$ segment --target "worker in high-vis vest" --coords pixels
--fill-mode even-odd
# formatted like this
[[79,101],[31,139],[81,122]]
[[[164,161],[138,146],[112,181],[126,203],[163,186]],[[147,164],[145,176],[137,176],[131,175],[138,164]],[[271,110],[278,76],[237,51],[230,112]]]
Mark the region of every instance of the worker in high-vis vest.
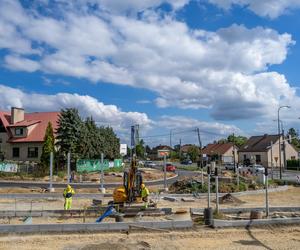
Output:
[[144,208],[147,208],[148,206],[148,201],[149,191],[147,187],[146,187],[144,183],[142,183],[141,186],[141,197],[144,202]]
[[63,195],[65,199],[64,208],[66,210],[67,210],[71,209],[72,203],[72,197],[75,193],[74,189],[69,185],[66,186],[68,187],[64,190]]

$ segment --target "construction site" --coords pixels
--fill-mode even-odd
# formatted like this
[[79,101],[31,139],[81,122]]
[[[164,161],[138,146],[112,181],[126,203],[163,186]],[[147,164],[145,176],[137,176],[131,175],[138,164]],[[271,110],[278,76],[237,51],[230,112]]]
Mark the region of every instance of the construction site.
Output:
[[[99,191],[97,187],[76,187],[76,183],[71,184],[75,192],[73,196],[72,208],[65,210],[64,186],[53,189],[32,187],[0,188],[0,249],[101,249],[206,249],[249,249],[254,247],[258,249],[298,249],[300,244],[300,187],[294,186],[270,186],[268,192],[268,208],[266,208],[266,192],[264,188],[239,192],[221,193],[200,191],[194,186],[201,185],[201,176],[206,186],[211,176],[200,171],[195,171],[193,178],[179,178],[175,173],[169,173],[167,179],[178,178],[166,189],[163,184],[153,185],[147,185],[147,181],[160,180],[163,176],[164,172],[160,170],[146,169],[138,169],[133,160],[130,166],[121,176],[124,181],[112,179],[111,174],[106,174],[106,180],[119,182],[119,187],[107,188],[105,193]],[[145,203],[140,188],[142,183],[146,183],[146,187],[149,192]],[[222,171],[220,177],[230,175],[229,171]],[[210,215],[206,213],[208,206],[214,212]],[[216,184],[211,180],[210,187]],[[144,173],[147,177],[142,180]]]

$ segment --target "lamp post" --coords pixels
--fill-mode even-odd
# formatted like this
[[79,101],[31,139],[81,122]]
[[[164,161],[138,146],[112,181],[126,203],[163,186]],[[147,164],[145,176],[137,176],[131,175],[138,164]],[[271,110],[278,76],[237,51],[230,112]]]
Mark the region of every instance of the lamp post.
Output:
[[281,138],[280,123],[280,110],[283,108],[290,108],[292,107],[286,105],[284,106],[280,106],[278,109],[278,118],[277,116],[278,120],[277,118],[278,124],[278,128],[279,144],[279,159],[280,175],[280,179],[282,179],[282,172],[281,157]]

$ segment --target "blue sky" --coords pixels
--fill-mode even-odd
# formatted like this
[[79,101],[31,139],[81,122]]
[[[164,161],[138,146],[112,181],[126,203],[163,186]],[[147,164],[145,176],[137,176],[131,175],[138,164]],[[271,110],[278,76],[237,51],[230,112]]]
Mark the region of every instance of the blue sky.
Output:
[[[140,124],[140,134],[145,137],[145,141],[151,145],[169,143],[168,132],[173,131],[172,143],[177,144],[181,138],[183,143],[198,143],[194,128],[199,127],[203,141],[207,143],[233,133],[249,136],[264,133],[276,133],[277,108],[281,105],[291,105],[291,109],[281,109],[281,117],[285,127],[300,127],[299,119],[300,113],[298,59],[300,55],[299,35],[300,13],[300,0],[265,0],[147,0],[143,1],[125,0],[121,1],[113,0],[50,0],[24,1],[2,0],[0,4],[0,110],[8,110],[12,106],[24,107],[28,111],[51,111],[71,107],[77,107],[83,117],[93,116],[98,124],[112,126],[120,137],[122,142],[128,142],[130,126],[134,124]],[[167,134],[160,137],[147,138],[146,135]]]

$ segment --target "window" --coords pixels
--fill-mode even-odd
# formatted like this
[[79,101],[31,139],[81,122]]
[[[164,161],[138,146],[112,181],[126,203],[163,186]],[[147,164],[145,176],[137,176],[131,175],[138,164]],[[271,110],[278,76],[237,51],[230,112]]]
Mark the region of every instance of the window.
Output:
[[296,160],[296,157],[295,156],[291,156],[291,160]]
[[14,158],[18,158],[20,155],[20,149],[17,147],[13,147],[12,150],[12,154]]
[[28,147],[28,158],[37,158],[38,156],[38,147]]
[[261,155],[256,155],[256,163],[261,163]]
[[18,136],[23,135],[23,128],[16,128],[15,131],[15,135],[17,135]]

